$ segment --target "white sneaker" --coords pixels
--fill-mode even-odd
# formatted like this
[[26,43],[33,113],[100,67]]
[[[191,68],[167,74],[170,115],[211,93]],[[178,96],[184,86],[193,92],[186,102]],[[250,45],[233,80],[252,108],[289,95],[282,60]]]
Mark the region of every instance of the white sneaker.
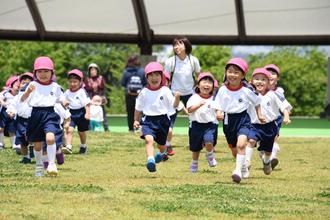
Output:
[[215,167],[217,165],[217,161],[215,159],[214,154],[211,156],[207,156],[206,154],[206,158],[210,167]]
[[55,163],[53,164],[49,164],[47,168],[47,173],[51,176],[57,176],[58,175],[58,171]]
[[232,178],[235,183],[240,183],[241,179],[242,179],[242,175],[241,171],[234,170],[233,175],[232,173]]
[[43,164],[38,164],[37,166],[36,164],[35,175],[37,177],[42,177],[44,174],[44,169]]
[[249,174],[249,169],[247,164],[244,164],[242,168],[242,173],[241,171],[242,175],[242,178],[246,179],[249,178],[250,172]]

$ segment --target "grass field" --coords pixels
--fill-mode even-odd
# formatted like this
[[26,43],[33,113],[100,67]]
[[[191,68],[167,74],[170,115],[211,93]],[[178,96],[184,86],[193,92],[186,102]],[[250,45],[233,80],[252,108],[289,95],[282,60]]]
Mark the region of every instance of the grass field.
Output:
[[46,177],[34,178],[34,164],[24,165],[18,163],[19,159],[11,149],[0,150],[0,219],[185,219],[274,219],[329,219],[330,213],[330,167],[328,155],[330,154],[330,138],[294,138],[282,137],[279,142],[281,147],[279,167],[269,176],[265,176],[261,168],[261,164],[255,152],[250,179],[242,181],[239,185],[233,183],[230,177],[234,166],[234,160],[225,145],[224,137],[220,136],[217,151],[218,166],[214,168],[208,168],[204,155],[200,159],[198,173],[190,174],[189,169],[191,155],[187,147],[188,139],[186,135],[175,135],[174,142],[176,154],[167,161],[159,164],[156,173],[149,173],[145,167],[145,154],[144,143],[137,134],[115,132],[111,133],[89,133],[89,153],[85,156],[78,155],[78,141],[76,135],[74,140],[76,148],[74,154],[66,156],[64,165],[59,167],[59,176],[55,178]]

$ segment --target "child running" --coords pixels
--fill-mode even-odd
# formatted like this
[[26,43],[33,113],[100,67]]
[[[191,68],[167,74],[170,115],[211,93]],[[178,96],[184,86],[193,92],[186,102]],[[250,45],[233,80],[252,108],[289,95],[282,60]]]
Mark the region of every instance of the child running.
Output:
[[217,119],[216,114],[215,103],[213,100],[214,84],[215,80],[212,74],[207,72],[208,73],[199,73],[197,85],[195,91],[196,93],[191,96],[188,101],[187,104],[190,122],[189,131],[189,141],[190,151],[192,151],[192,161],[190,166],[190,170],[193,174],[198,171],[198,161],[200,153],[204,144],[206,151],[206,158],[210,167],[216,166],[217,164],[213,150],[215,139],[215,135],[217,131]]
[[266,121],[262,115],[260,109],[260,98],[250,89],[242,85],[248,70],[248,65],[245,60],[238,58],[232,58],[227,63],[225,69],[225,81],[219,90],[215,100],[220,106],[221,111],[217,111],[217,116],[218,120],[223,119],[223,129],[228,145],[231,150],[234,157],[236,157],[236,167],[231,175],[234,182],[239,183],[242,178],[242,169],[245,162],[245,149],[247,142],[247,138],[251,124],[250,118],[247,112],[250,102],[256,109],[258,118],[262,122]]
[[28,121],[27,133],[28,141],[34,142],[34,151],[36,162],[36,168],[35,177],[42,177],[44,173],[42,158],[42,145],[44,141],[46,141],[47,147],[47,152],[49,164],[47,168],[47,173],[51,176],[56,176],[58,173],[57,167],[55,163],[56,148],[55,139],[55,135],[60,128],[60,119],[59,115],[55,113],[54,108],[56,102],[61,102],[64,107],[68,105],[61,88],[57,83],[52,81],[52,78],[54,74],[54,62],[48,57],[37,57],[34,63],[34,74],[36,81],[31,82],[22,96],[21,101],[23,102],[28,99],[28,103],[32,108],[31,116]]
[[84,88],[82,88],[83,82],[83,74],[79,69],[74,69],[69,71],[68,75],[69,85],[69,89],[65,91],[65,96],[69,103],[69,107],[71,115],[71,119],[70,126],[66,134],[66,142],[67,142],[66,146],[62,148],[63,152],[71,154],[72,152],[72,146],[73,132],[75,127],[78,126],[78,132],[80,139],[80,147],[79,154],[87,154],[87,147],[86,143],[87,137],[87,131],[89,130],[90,108],[90,100]]
[[[260,122],[256,116],[256,113],[254,109],[248,111],[251,118],[252,124],[248,137],[249,141],[246,152],[247,152],[246,157],[247,165],[248,167],[252,157],[252,150],[249,149],[255,147],[257,142],[261,142],[258,150],[264,152],[264,157],[262,158],[263,164],[263,170],[266,175],[269,175],[272,171],[270,158],[275,138],[278,133],[278,127],[276,121],[278,108],[284,115],[283,122],[286,124],[290,123],[289,112],[287,111],[285,103],[280,100],[273,91],[269,89],[271,74],[264,68],[258,68],[253,71],[252,78],[252,84],[255,88],[261,98],[261,104],[260,102],[261,110],[262,114],[264,115],[266,120],[264,124],[260,123]],[[248,178],[249,175],[248,172],[245,177],[243,178]]]
[[[149,172],[156,172],[156,163],[162,162],[163,155],[166,155],[166,149],[165,145],[170,125],[170,121],[168,113],[171,108],[175,108],[178,106],[180,99],[180,92],[175,92],[173,97],[171,90],[168,87],[164,86],[163,66],[157,62],[150,62],[145,68],[145,74],[147,79],[148,85],[147,87],[142,89],[137,98],[134,116],[134,128],[138,129],[141,124],[142,130],[141,138],[145,139],[146,145],[147,162],[146,166]],[[154,149],[153,145],[154,141],[158,144],[159,153],[154,156]]]

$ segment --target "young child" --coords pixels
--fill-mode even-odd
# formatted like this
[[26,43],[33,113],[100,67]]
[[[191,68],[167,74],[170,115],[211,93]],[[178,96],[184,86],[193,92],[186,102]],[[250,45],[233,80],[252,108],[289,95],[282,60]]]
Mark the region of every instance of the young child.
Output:
[[[178,106],[180,99],[180,93],[174,92],[174,98],[171,91],[167,86],[163,86],[164,82],[163,75],[163,66],[157,62],[150,62],[145,68],[145,74],[148,82],[148,86],[142,90],[137,97],[134,118],[134,128],[138,129],[142,125],[142,131],[141,138],[145,139],[146,145],[147,162],[146,166],[149,172],[156,172],[156,163],[162,162],[162,156],[166,154],[166,149],[165,145],[170,125],[170,120],[168,114],[169,110]],[[154,149],[153,145],[154,141],[158,144],[159,153],[154,156]],[[144,115],[142,119],[142,114]]]
[[16,136],[15,133],[16,131],[15,120],[8,115],[7,112],[7,108],[11,103],[14,99],[14,97],[18,94],[19,88],[19,77],[15,75],[9,78],[6,82],[6,86],[4,91],[2,93],[1,91],[0,100],[1,109],[0,116],[0,149],[4,148],[4,137],[5,135],[10,137],[10,141],[13,149],[16,150],[16,154],[20,154],[20,146],[15,144],[15,140]]
[[[179,103],[179,106],[175,109],[176,108],[171,108],[169,111],[168,115],[169,115],[171,121],[169,130],[166,142],[166,145],[167,155],[172,156],[175,154],[175,153],[172,147],[171,143],[173,136],[173,128],[176,118],[178,110],[179,111],[183,110],[185,114],[189,115],[188,114],[188,112],[181,100]],[[165,82],[165,86],[170,87],[170,73],[164,71]]]
[[245,159],[245,149],[251,123],[250,118],[247,112],[250,103],[255,106],[259,120],[264,123],[265,119],[260,112],[260,98],[250,89],[244,86],[242,81],[244,80],[248,70],[248,66],[245,60],[238,58],[232,58],[227,63],[225,69],[225,81],[219,90],[215,100],[220,106],[221,111],[217,111],[217,116],[218,120],[223,119],[223,129],[228,145],[231,150],[234,157],[236,157],[236,167],[232,175],[233,182],[240,183],[242,176],[242,170]]
[[[276,112],[277,112],[280,108],[284,115],[283,122],[286,124],[290,123],[289,112],[287,111],[285,103],[280,100],[273,91],[269,89],[271,74],[264,68],[258,68],[253,71],[252,78],[252,84],[255,88],[261,98],[261,102],[260,104],[262,113],[265,117],[265,123],[261,123],[256,116],[256,113],[254,109],[249,109],[249,114],[251,118],[252,124],[248,137],[249,141],[246,152],[247,152],[246,157],[247,165],[248,167],[252,157],[252,152],[249,148],[255,147],[257,142],[260,142],[259,151],[264,151],[263,164],[263,170],[266,175],[270,174],[272,170],[271,166],[270,157],[272,150],[275,138],[278,133],[278,128],[276,122],[278,116]],[[245,178],[249,177],[247,174]]]
[[208,73],[199,73],[197,85],[195,91],[196,93],[191,96],[187,102],[187,106],[189,114],[190,123],[189,130],[189,141],[190,151],[192,151],[192,162],[190,166],[190,170],[193,174],[198,171],[198,161],[200,152],[203,148],[204,144],[206,151],[206,158],[210,167],[216,166],[217,164],[213,150],[213,146],[215,141],[215,136],[217,129],[216,105],[213,99],[214,85],[215,80],[212,74],[207,72]]
[[34,151],[36,162],[36,171],[35,176],[39,177],[43,176],[44,172],[42,158],[42,145],[46,140],[47,146],[47,151],[49,163],[47,170],[47,173],[51,176],[56,176],[58,173],[57,167],[55,163],[56,148],[55,139],[55,134],[60,128],[60,117],[55,113],[54,108],[56,102],[61,102],[64,107],[68,105],[61,88],[57,83],[51,80],[54,73],[54,62],[48,57],[37,57],[34,63],[34,74],[36,81],[31,82],[28,86],[24,94],[22,95],[21,100],[23,102],[28,99],[28,103],[32,108],[31,116],[28,121],[27,133],[28,141],[34,142]]
[[78,126],[78,132],[80,139],[80,147],[79,154],[87,154],[87,147],[86,143],[87,137],[87,132],[89,129],[90,107],[90,100],[84,88],[82,88],[83,82],[83,73],[77,69],[69,71],[68,75],[69,85],[69,89],[65,91],[65,96],[69,103],[69,107],[71,115],[71,119],[70,126],[66,134],[66,139],[67,143],[66,146],[62,148],[63,152],[71,154],[72,152],[72,146],[73,132],[75,127]]
[[26,101],[22,102],[20,101],[21,97],[24,93],[28,85],[32,80],[33,82],[33,74],[29,72],[27,72],[22,74],[19,78],[20,86],[19,85],[20,90],[17,96],[15,96],[12,102],[8,105],[7,112],[10,118],[14,118],[16,115],[16,133],[15,144],[21,146],[21,152],[22,158],[19,162],[25,164],[31,163],[31,158],[28,149],[29,143],[27,139],[26,132],[28,123],[28,119],[31,115],[32,107],[30,107]]
[[[284,89],[278,86],[277,82],[280,80],[280,71],[279,67],[274,64],[269,64],[264,67],[265,68],[271,73],[270,84],[270,89],[274,91],[275,93],[279,98],[287,107],[286,109],[290,112],[291,112],[292,108],[291,104],[286,100],[284,93]],[[271,163],[272,169],[273,169],[278,165],[279,161],[277,155],[280,149],[279,145],[278,145],[277,141],[279,137],[279,132],[275,139],[275,141],[273,147],[271,158],[270,157]],[[276,122],[279,128],[278,131],[280,130],[283,119],[283,117],[282,113],[278,110],[276,111],[278,116]]]
[[90,129],[91,131],[104,132],[104,130],[102,124],[104,119],[103,116],[103,110],[101,106],[102,104],[102,97],[98,95],[95,95],[92,99],[91,105],[90,108]]

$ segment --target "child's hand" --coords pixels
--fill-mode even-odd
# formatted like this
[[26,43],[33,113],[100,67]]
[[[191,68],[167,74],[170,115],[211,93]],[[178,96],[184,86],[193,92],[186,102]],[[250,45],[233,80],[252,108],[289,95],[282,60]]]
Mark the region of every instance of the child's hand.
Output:
[[258,118],[261,124],[262,122],[262,124],[266,123],[266,118],[262,115],[258,115]]
[[27,93],[29,94],[33,92],[35,90],[35,86],[33,85],[29,85],[27,89]]
[[290,122],[291,124],[291,121],[289,117],[284,117],[283,120],[283,121],[287,126]]
[[62,100],[62,104],[65,108],[69,106],[69,104],[70,104],[68,100],[64,100],[63,102]]
[[86,120],[89,120],[90,118],[90,114],[89,113],[85,113],[85,116],[84,116]]
[[135,129],[139,129],[140,127],[140,125],[139,121],[134,121],[133,126]]
[[221,111],[217,111],[216,113],[216,117],[218,121],[222,121],[224,118],[223,113],[222,115]]
[[175,93],[174,91],[174,96],[175,98],[179,98],[181,95],[181,93],[177,91]]
[[14,113],[10,111],[8,112],[7,113],[10,119],[11,117],[11,119],[14,118],[15,114],[16,113]]

